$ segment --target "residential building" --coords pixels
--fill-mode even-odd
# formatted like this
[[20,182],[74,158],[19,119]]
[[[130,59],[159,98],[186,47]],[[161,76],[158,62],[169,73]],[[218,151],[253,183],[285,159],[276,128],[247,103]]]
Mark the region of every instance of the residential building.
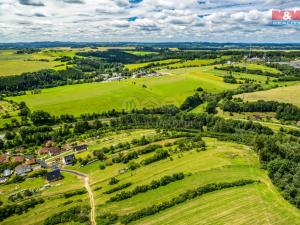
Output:
[[72,165],[76,160],[75,155],[73,154],[65,156],[64,156],[62,160],[62,163],[65,165]]
[[61,148],[57,147],[50,147],[48,153],[50,156],[54,156],[58,155],[62,152]]
[[88,148],[89,147],[85,144],[81,145],[79,145],[74,147],[74,152],[77,153],[84,151],[86,151]]
[[53,182],[59,180],[63,178],[61,174],[59,169],[55,169],[57,170],[54,170],[46,174],[46,178],[48,182]]
[[0,183],[4,183],[8,180],[7,179],[6,177],[0,177]]
[[3,176],[5,177],[9,177],[12,173],[13,172],[9,169],[5,169],[3,172]]
[[15,168],[15,171],[17,175],[25,175],[27,173],[32,171],[32,169],[30,165],[26,165],[26,164],[24,165],[20,165]]

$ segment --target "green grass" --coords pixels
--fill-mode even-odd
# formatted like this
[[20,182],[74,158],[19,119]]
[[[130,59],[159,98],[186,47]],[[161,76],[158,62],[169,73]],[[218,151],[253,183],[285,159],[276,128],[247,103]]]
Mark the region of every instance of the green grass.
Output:
[[208,103],[209,102],[204,102],[204,103],[198,106],[191,111],[193,113],[200,113],[204,112],[206,107]]
[[189,224],[201,225],[230,224],[240,225],[253,224],[267,225],[274,224],[299,224],[300,219],[299,212],[283,201],[278,195],[278,193],[272,193],[269,187],[264,184],[256,184],[238,188],[233,188],[212,193],[207,194],[198,198],[179,205],[153,216],[147,217],[133,224],[141,224],[145,225],[156,224],[166,225]]
[[247,63],[240,63],[236,64],[232,64],[234,65],[232,66],[245,67],[250,70],[261,70],[265,72],[277,73],[281,73],[280,71],[275,68],[269,67],[268,66],[263,64]]
[[[195,68],[185,68],[174,70],[162,70],[167,75],[151,78],[143,78],[131,79],[120,81],[104,83],[94,83],[74,85],[44,89],[41,94],[37,94],[33,95],[29,93],[27,95],[9,98],[18,102],[25,101],[32,110],[45,110],[55,115],[59,115],[67,113],[73,114],[77,116],[84,113],[103,112],[113,109],[120,110],[130,110],[134,108],[141,108],[146,107],[150,108],[168,104],[174,104],[178,106],[184,101],[186,97],[192,95],[196,89],[200,86],[205,90],[211,92],[219,92],[224,90],[236,88],[238,85],[224,83],[222,78],[213,75],[209,73],[203,72]],[[142,88],[144,84],[148,88]]]
[[265,91],[261,91],[257,92],[242,94],[244,95],[239,95],[235,96],[241,98],[245,101],[255,101],[259,100],[272,101],[277,101],[285,103],[291,103],[295,105],[300,106],[300,87],[299,83],[296,85],[286,87],[282,87]]

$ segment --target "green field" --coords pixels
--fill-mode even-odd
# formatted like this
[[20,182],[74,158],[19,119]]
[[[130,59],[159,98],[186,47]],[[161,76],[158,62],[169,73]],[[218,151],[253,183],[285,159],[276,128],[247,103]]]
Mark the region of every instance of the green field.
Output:
[[[117,163],[108,166],[103,170],[99,169],[100,161],[80,168],[78,164],[67,168],[77,170],[89,175],[96,205],[96,216],[102,213],[113,213],[121,216],[170,199],[188,190],[211,183],[226,182],[231,182],[243,179],[259,180],[259,183],[216,191],[185,202],[156,214],[136,221],[130,224],[175,224],[233,224],[254,225],[258,220],[260,224],[300,224],[300,211],[283,199],[268,177],[266,171],[261,169],[257,155],[247,146],[230,142],[219,141],[213,138],[204,138],[208,149],[199,152],[193,149],[187,152],[174,152],[170,151],[172,159],[168,158],[147,165],[143,165],[134,171],[128,171],[122,174],[119,173],[120,169],[126,168],[129,164]],[[88,204],[87,195],[76,196],[66,199],[60,197],[62,193],[83,187],[82,181],[72,175],[64,173],[65,179],[51,184],[51,188],[41,191],[39,197],[43,197],[46,201],[25,213],[21,215],[15,215],[1,222],[6,225],[30,224],[41,225],[47,217],[76,205]],[[108,199],[121,191],[110,194],[102,193],[121,184],[131,182],[132,186],[122,190],[128,191],[139,185],[145,185],[164,176],[172,174],[182,172],[186,175],[184,179],[134,196],[128,199],[117,202],[107,203]],[[81,157],[91,154],[92,150],[142,137],[156,134],[155,130],[129,130],[108,133],[105,137],[98,139],[85,139],[90,147],[88,151],[76,156]],[[25,189],[34,189],[42,187],[45,183],[44,179],[38,178],[31,180],[27,180],[23,183],[1,186],[0,200],[6,203],[6,195]],[[137,163],[154,154],[149,153],[132,160]],[[159,144],[172,143],[178,139],[167,139],[154,143]],[[108,185],[108,181],[115,176],[120,182],[114,185]],[[142,148],[142,146],[125,150],[128,152]],[[170,150],[176,148],[176,145],[171,147],[163,147]],[[73,200],[70,204],[61,205],[69,200]],[[111,160],[112,155],[108,155],[106,162]]]
[[[102,189],[94,192],[97,208],[97,212],[108,212],[123,215],[160,202],[170,199],[187,190],[210,183],[217,182],[228,182],[240,179],[251,179],[260,180],[261,183],[238,188],[234,188],[211,193],[171,208],[155,215],[147,217],[132,224],[188,224],[229,224],[254,224],[254,221],[259,220],[263,224],[296,224],[300,222],[300,214],[299,210],[292,206],[284,200],[269,179],[265,171],[260,169],[258,159],[252,150],[245,146],[228,142],[222,142],[209,138],[205,138],[207,146],[207,150],[203,152],[198,152],[194,151],[177,154],[172,154],[173,160],[166,159],[140,168],[134,171],[119,175],[118,171],[127,166],[123,164],[115,164],[102,171],[98,169],[100,163],[95,163],[79,169],[81,171],[90,175],[93,188],[102,187]],[[175,182],[166,186],[137,195],[129,199],[118,202],[108,203],[104,203],[116,193],[108,195],[102,193],[112,187],[107,185],[109,178],[115,176],[120,180],[120,184],[131,182],[135,185],[126,189],[126,191],[131,190],[137,185],[147,184],[152,180],[158,179],[163,176],[172,174],[176,172],[192,173],[191,175],[180,181]],[[145,155],[134,161],[139,162],[149,155]]]
[[296,85],[286,87],[282,87],[265,91],[254,92],[252,93],[247,93],[242,95],[238,95],[235,97],[239,97],[241,98],[245,101],[254,101],[261,100],[272,101],[270,100],[277,101],[287,103],[291,103],[295,105],[300,106],[300,87],[299,83]]
[[244,67],[245,67],[250,70],[261,70],[265,72],[276,73],[281,73],[280,71],[276,69],[263,64],[246,63],[236,63],[238,64],[233,64],[233,66]]
[[[60,69],[65,68],[65,63],[58,61],[54,61],[55,58],[59,56],[59,53],[50,52],[49,50],[32,54],[16,54],[14,50],[2,50],[0,53],[0,76],[17,75],[26,72],[32,72],[37,71],[43,69],[52,69],[50,68]],[[60,54],[66,55],[71,54],[64,51]],[[49,60],[47,61],[40,61],[42,60]]]
[[[192,95],[197,87],[201,87],[205,90],[211,92],[217,92],[235,88],[239,85],[224,83],[222,78],[213,75],[209,73],[203,72],[196,68],[186,68],[174,70],[163,70],[164,76],[149,78],[140,78],[104,83],[92,83],[51,88],[43,90],[41,94],[37,94],[33,95],[29,93],[27,95],[9,98],[18,102],[25,101],[32,110],[45,110],[55,115],[59,115],[67,113],[73,114],[77,116],[84,113],[103,112],[113,109],[120,110],[130,110],[134,108],[139,108],[148,107],[148,108],[160,106],[166,104],[171,104],[180,105],[186,97]],[[146,85],[146,88],[141,86]]]

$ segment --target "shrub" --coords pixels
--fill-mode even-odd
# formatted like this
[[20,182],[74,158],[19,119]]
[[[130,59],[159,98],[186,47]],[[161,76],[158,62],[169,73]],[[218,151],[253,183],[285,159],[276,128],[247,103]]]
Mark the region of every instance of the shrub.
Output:
[[76,190],[71,192],[65,193],[63,194],[64,198],[69,198],[76,195],[81,195],[86,193],[87,191],[84,189],[78,189],[80,190]]
[[112,177],[109,182],[109,185],[113,185],[118,183],[119,181],[117,178],[113,177]]
[[104,192],[102,193],[105,194],[110,194],[126,188],[132,185],[132,183],[128,182],[130,183],[126,183],[111,189]]
[[100,163],[99,168],[101,169],[99,170],[104,170],[106,167],[104,163]]
[[96,221],[98,225],[106,225],[115,224],[118,220],[118,216],[115,214],[107,213],[109,214],[102,214],[97,217]]
[[168,151],[161,149],[157,149],[155,155],[151,157],[145,159],[140,163],[143,165],[147,165],[154,162],[164,159],[168,157],[169,157],[169,155]]
[[91,209],[87,206],[76,206],[74,207],[68,209],[68,210],[61,212],[55,214],[45,220],[44,225],[53,225],[70,222],[77,222],[83,224],[89,224],[89,209]]

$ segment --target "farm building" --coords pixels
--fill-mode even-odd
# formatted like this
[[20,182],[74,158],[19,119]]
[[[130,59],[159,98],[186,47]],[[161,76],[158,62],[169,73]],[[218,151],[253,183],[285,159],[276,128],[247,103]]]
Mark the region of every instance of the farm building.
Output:
[[53,182],[59,180],[63,178],[61,174],[59,169],[58,169],[51,171],[52,172],[48,172],[46,175],[46,178],[48,182]]
[[32,171],[32,169],[30,165],[20,165],[16,167],[15,170],[16,174],[19,175],[25,175],[27,173]]
[[75,155],[73,154],[65,156],[64,156],[62,160],[63,164],[66,165],[71,165],[75,162],[76,158],[75,160]]

